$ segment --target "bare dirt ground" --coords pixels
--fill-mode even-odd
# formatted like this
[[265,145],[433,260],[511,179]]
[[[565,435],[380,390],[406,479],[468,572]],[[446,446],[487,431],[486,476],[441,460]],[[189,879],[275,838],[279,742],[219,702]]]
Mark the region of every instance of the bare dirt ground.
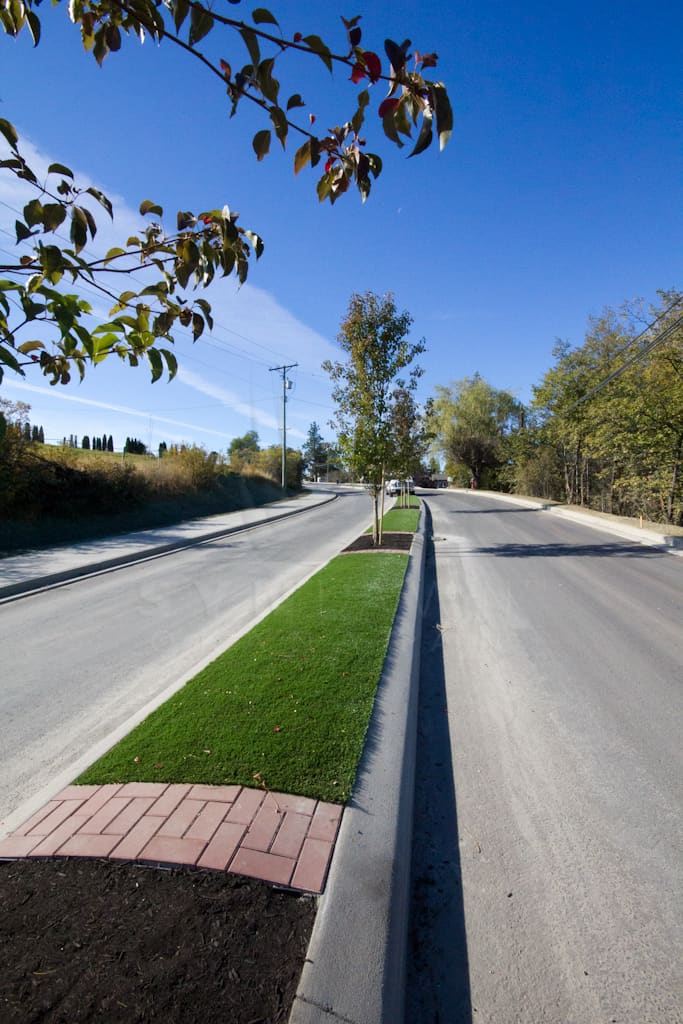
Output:
[[7,1024],[77,1024],[100,1021],[110,1024],[214,1024],[279,1024],[287,1020],[306,953],[316,909],[315,899],[235,875],[178,868],[166,869],[100,860],[26,860],[0,862],[0,1019]]

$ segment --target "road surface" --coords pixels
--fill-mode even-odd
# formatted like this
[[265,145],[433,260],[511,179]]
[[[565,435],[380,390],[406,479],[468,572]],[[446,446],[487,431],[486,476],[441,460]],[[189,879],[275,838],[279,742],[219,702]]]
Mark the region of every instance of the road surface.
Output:
[[3,652],[0,688],[0,745],[3,777],[0,792],[0,832],[4,818],[169,687],[180,684],[229,646],[253,622],[366,528],[371,518],[371,501],[363,491],[343,491],[337,500],[294,517],[136,565],[26,597],[0,607],[0,648]]
[[427,566],[414,856],[412,949],[406,1021],[410,1024],[672,1024],[681,1021],[681,758],[683,663],[683,560],[552,516],[486,497],[442,492],[426,499],[433,517],[434,544]]

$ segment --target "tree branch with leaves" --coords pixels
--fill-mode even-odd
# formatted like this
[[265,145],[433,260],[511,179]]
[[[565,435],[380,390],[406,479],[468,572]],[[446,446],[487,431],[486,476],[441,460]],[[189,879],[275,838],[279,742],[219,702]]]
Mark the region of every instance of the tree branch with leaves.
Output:
[[[87,259],[83,252],[97,232],[92,200],[113,217],[110,200],[94,187],[79,189],[69,167],[55,162],[42,183],[21,154],[17,132],[9,121],[1,119],[0,132],[9,150],[0,167],[34,188],[37,195],[24,206],[22,219],[16,222],[17,242],[31,243],[32,251],[0,269],[0,366],[24,375],[26,366],[36,363],[52,383],[68,383],[74,370],[82,377],[88,363],[98,363],[114,353],[134,366],[145,359],[151,366],[153,380],[176,373],[176,359],[165,343],[173,343],[173,325],[190,327],[195,341],[211,323],[210,305],[203,299],[187,299],[184,290],[207,287],[218,273],[246,280],[251,252],[258,258],[263,250],[262,237],[240,226],[228,206],[198,214],[178,212],[176,233],[166,234],[158,219],[101,258]],[[384,40],[385,64],[375,49],[362,47],[361,17],[342,20],[346,46],[336,53],[316,33],[284,33],[275,15],[265,8],[254,9],[249,20],[229,17],[194,0],[71,0],[65,7],[71,21],[80,27],[82,45],[100,64],[121,49],[127,36],[172,46],[200,62],[224,89],[232,118],[245,103],[259,109],[268,121],[251,139],[257,161],[265,159],[274,138],[285,148],[292,132],[302,140],[293,156],[293,173],[322,166],[316,189],[319,200],[334,203],[354,185],[364,202],[382,169],[382,157],[368,149],[365,134],[371,89],[383,83],[389,92],[376,106],[377,121],[385,137],[400,148],[416,134],[411,156],[425,152],[437,135],[442,150],[452,133],[453,115],[445,84],[425,78],[424,72],[437,65],[437,54],[411,51],[411,43]],[[322,134],[314,132],[315,115],[297,116],[306,103],[295,87],[285,99],[277,76],[288,53],[317,59],[331,72],[335,66],[347,69],[351,83],[366,86],[354,93],[354,107],[350,115]],[[13,38],[27,31],[36,47],[41,37],[40,0],[0,0],[0,25]],[[91,305],[77,295],[63,291],[64,282],[91,286],[113,302],[108,322],[89,328]],[[118,291],[111,282],[141,269],[157,271],[158,279],[142,289]],[[68,225],[71,245],[65,248],[43,239]],[[141,204],[140,214],[161,219],[162,208],[149,199]],[[226,51],[226,40],[243,54],[230,62],[218,54]],[[44,337],[48,323],[57,330],[50,343]],[[215,55],[206,47],[215,42]]]

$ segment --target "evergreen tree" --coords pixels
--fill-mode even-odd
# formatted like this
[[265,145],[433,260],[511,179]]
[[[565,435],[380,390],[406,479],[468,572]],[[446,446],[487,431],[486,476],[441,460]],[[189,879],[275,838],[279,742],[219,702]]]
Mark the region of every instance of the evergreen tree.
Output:
[[34,425],[31,430],[31,442],[38,442],[39,438],[39,434],[38,427]]
[[114,452],[114,446],[113,437],[110,433],[107,443],[107,451],[112,452]]
[[316,480],[325,471],[327,453],[325,449],[325,445],[317,423],[314,421],[311,425],[302,452],[303,463],[304,471],[310,479]]
[[38,439],[41,444],[45,444],[45,436],[43,427],[42,424],[39,428],[39,435]]
[[29,442],[31,441],[31,427],[29,421],[25,421],[23,428],[23,437],[24,441]]
[[88,435],[84,435],[82,439],[82,443],[81,444],[82,448],[86,450],[90,450],[90,439]]

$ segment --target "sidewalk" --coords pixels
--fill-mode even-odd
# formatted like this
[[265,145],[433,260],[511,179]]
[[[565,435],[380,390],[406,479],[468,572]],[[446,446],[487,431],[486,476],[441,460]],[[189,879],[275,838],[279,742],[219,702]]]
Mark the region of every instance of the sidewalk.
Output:
[[0,560],[0,603],[35,590],[58,585],[83,576],[111,570],[130,563],[171,553],[180,549],[291,516],[336,499],[337,495],[331,491],[305,491],[298,496],[264,506],[196,519],[170,526],[55,548],[27,552]]

